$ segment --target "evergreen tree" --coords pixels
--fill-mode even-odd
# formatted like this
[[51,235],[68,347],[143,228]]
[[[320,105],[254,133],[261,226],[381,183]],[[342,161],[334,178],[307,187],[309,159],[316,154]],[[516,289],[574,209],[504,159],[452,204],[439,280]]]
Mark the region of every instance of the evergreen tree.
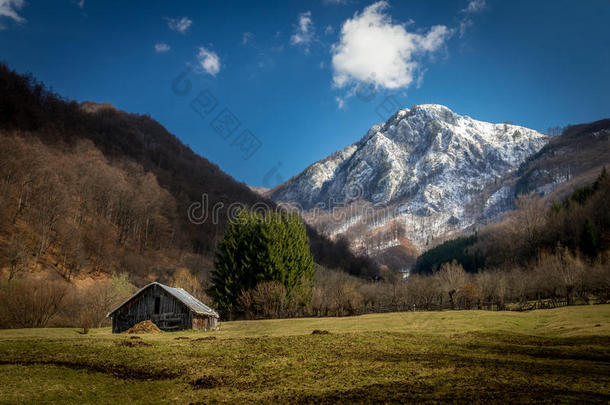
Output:
[[208,292],[215,300],[219,310],[226,316],[232,317],[239,310],[236,306],[241,293],[252,289],[259,283],[265,281],[278,281],[284,285],[289,298],[296,288],[299,292],[299,296],[303,295],[302,286],[310,286],[314,272],[314,265],[305,226],[297,214],[286,214],[268,213],[264,216],[259,214],[252,214],[242,210],[230,224],[217,248],[215,264],[211,279],[212,286]]
[[580,248],[582,252],[590,258],[595,258],[600,251],[597,233],[592,223],[588,217],[584,223],[581,235],[580,244]]

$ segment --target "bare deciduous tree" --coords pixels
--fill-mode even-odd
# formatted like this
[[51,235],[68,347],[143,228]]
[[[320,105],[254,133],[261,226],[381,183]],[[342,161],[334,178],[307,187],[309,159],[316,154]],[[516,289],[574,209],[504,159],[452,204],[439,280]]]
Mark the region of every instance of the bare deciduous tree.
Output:
[[436,277],[443,292],[448,295],[451,307],[453,310],[455,306],[456,297],[461,293],[468,280],[468,276],[461,265],[454,261],[451,263],[444,263],[441,267],[435,274]]
[[13,233],[8,242],[1,250],[0,254],[1,254],[0,258],[4,263],[8,269],[9,273],[8,280],[11,281],[20,272],[26,269],[31,257],[31,253],[27,242],[24,235]]
[[251,292],[252,296],[252,300],[257,311],[263,314],[264,317],[269,318],[277,318],[283,315],[287,305],[286,289],[282,282],[274,281],[266,281],[257,284],[255,288]]
[[23,279],[4,283],[0,288],[0,305],[5,315],[1,317],[6,321],[6,327],[36,328],[47,326],[49,322],[59,311],[67,292],[67,284],[59,281],[54,281],[34,279]]
[[555,285],[562,289],[565,295],[567,305],[571,305],[571,300],[574,290],[581,287],[583,282],[584,268],[584,264],[578,256],[571,253],[567,247],[558,246],[553,254],[542,254],[540,259],[541,265],[545,267],[548,272],[548,276],[552,279]]

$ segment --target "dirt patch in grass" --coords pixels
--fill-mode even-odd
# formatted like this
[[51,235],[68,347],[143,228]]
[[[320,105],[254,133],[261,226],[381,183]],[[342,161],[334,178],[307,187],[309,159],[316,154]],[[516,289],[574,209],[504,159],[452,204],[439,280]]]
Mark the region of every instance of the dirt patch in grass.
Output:
[[155,333],[162,333],[163,331],[156,326],[151,320],[147,320],[139,323],[135,325],[123,333],[132,334]]
[[210,389],[220,387],[225,385],[222,377],[219,377],[211,375],[205,375],[189,383],[195,389]]
[[152,344],[145,342],[141,340],[123,340],[118,343],[118,344],[122,346],[129,347],[145,347],[152,346]]
[[214,336],[208,336],[206,337],[202,337],[194,339],[191,341],[196,342],[207,341],[216,340],[216,337]]
[[178,336],[180,337],[175,337],[174,340],[190,340],[190,338],[185,336]]
[[323,330],[315,329],[317,330],[313,330],[311,334],[314,335],[327,335],[332,334],[327,330]]

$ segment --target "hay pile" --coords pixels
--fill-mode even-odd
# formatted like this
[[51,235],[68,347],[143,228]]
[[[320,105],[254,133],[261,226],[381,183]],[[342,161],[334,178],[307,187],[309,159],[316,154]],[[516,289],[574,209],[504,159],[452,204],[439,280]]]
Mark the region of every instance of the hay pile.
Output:
[[124,332],[123,333],[133,334],[150,333],[159,333],[164,332],[158,328],[152,321],[148,320],[139,323],[135,325],[131,328]]

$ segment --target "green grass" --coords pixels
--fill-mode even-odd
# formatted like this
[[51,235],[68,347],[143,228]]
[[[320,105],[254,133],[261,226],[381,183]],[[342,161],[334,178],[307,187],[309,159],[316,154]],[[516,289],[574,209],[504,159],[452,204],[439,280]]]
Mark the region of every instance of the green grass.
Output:
[[[129,335],[113,335],[108,328],[92,330],[89,335],[80,335],[76,329],[0,330],[0,403],[109,403],[241,403],[245,402],[316,403],[354,402],[468,402],[489,403],[524,402],[608,403],[610,399],[610,305],[595,305],[523,313],[472,311],[456,311],[379,314],[356,317],[226,322],[215,332],[187,332],[140,335],[141,339],[131,339]],[[329,335],[311,335],[313,329],[329,330]],[[143,342],[143,346],[127,347],[124,341]],[[212,336],[214,340],[194,340]]]

